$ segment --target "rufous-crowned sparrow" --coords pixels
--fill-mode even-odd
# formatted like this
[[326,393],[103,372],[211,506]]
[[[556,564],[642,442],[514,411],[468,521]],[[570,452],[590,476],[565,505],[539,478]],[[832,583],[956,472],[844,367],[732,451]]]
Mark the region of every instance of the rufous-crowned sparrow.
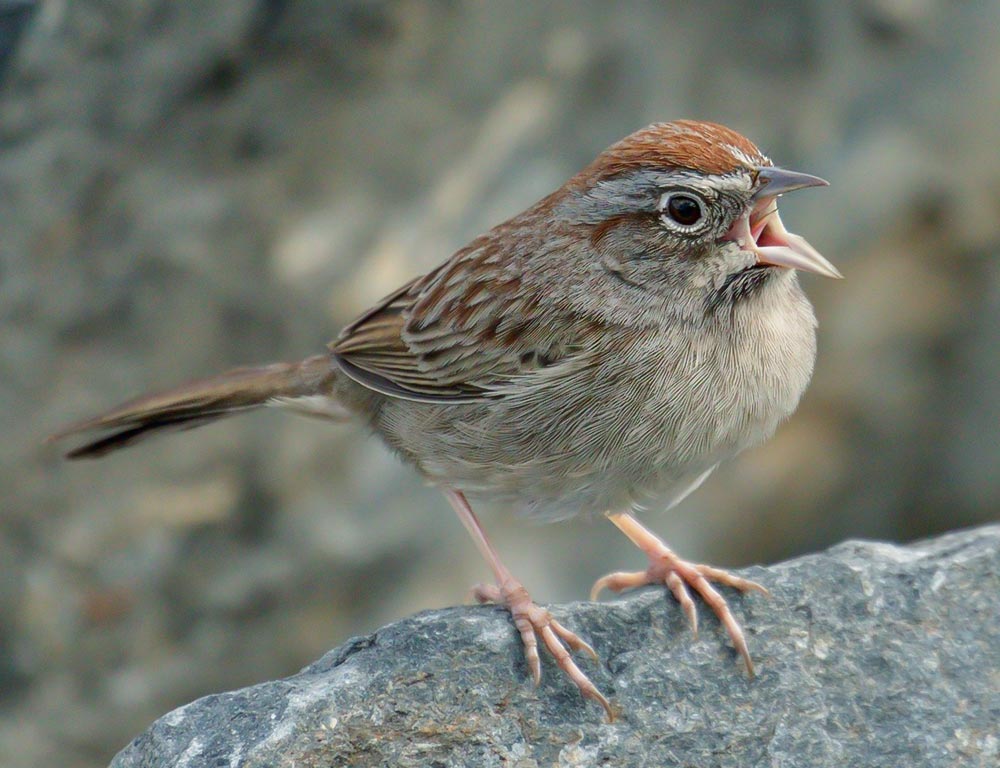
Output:
[[349,324],[324,353],[296,363],[243,368],[126,403],[101,416],[75,424],[54,437],[95,432],[93,440],[68,453],[69,458],[98,457],[166,428],[191,427],[264,405],[320,416],[352,413],[444,493],[493,570],[495,584],[475,588],[477,599],[504,604],[513,616],[534,681],[540,678],[538,638],[585,696],[599,702],[612,717],[611,705],[573,661],[569,650],[595,651],[538,605],[500,560],[465,497],[480,496],[543,519],[604,513],[649,557],[647,570],[612,574],[597,581],[592,594],[650,583],[666,584],[696,626],[692,589],[715,611],[752,674],[751,661],[741,629],[711,581],[746,591],[760,586],[721,570],[682,560],[632,515],[652,505],[671,507],[699,485],[720,462],[767,438],[795,408],[810,378],[815,358],[815,316],[798,283],[795,269],[838,278],[839,272],[803,239],[784,230],[775,202],[781,193],[827,183],[815,177],[778,168],[747,139],[726,127],[705,122],[679,121],[648,126],[611,146],[555,192],[471,242],[436,269],[407,283]]

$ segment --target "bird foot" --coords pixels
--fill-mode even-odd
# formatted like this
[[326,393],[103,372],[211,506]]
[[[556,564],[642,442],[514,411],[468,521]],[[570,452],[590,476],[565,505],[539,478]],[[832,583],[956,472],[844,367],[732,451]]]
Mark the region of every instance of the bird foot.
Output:
[[604,708],[609,723],[614,721],[614,714],[609,702],[575,663],[568,649],[585,652],[596,661],[598,657],[592,647],[558,622],[547,610],[540,607],[533,601],[521,583],[511,577],[498,586],[480,584],[473,588],[473,596],[481,603],[495,603],[505,606],[509,611],[523,643],[525,657],[535,686],[541,681],[541,664],[538,649],[539,636],[558,666],[576,686],[584,697],[597,702]]
[[595,600],[601,591],[606,588],[617,593],[627,589],[650,584],[667,586],[678,601],[688,620],[696,637],[698,629],[698,619],[696,607],[691,595],[691,590],[700,595],[717,616],[725,628],[734,646],[742,658],[751,677],[755,674],[753,664],[742,629],[734,617],[724,597],[712,586],[712,582],[735,588],[742,592],[757,591],[768,594],[762,585],[708,565],[692,563],[681,559],[661,541],[654,544],[644,543],[643,548],[649,558],[650,564],[646,571],[632,572],[615,572],[598,579],[591,590],[591,600]]

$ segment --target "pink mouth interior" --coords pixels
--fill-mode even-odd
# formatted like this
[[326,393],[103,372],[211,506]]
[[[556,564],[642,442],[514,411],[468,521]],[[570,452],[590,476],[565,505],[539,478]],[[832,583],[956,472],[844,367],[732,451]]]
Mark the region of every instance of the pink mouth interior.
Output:
[[773,214],[777,212],[777,207],[773,201],[769,201],[761,210],[752,212],[751,221],[750,232],[757,246],[778,245],[786,244],[782,241],[770,230],[769,225]]
[[774,233],[773,233],[768,220],[760,230],[755,233],[755,240],[758,247],[775,246],[783,246],[788,244]]

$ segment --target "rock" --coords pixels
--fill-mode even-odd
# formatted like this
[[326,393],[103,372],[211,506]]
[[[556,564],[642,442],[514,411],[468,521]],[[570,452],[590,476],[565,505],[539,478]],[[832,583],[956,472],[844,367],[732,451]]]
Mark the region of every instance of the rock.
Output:
[[738,765],[743,766],[995,766],[1000,759],[1000,527],[991,525],[905,547],[850,541],[826,552],[744,573],[768,587],[772,596],[731,597],[734,611],[747,630],[759,677],[748,680],[714,618],[701,605],[702,633],[693,640],[674,602],[657,589],[647,589],[606,604],[584,603],[553,607],[553,614],[593,643],[603,663],[580,662],[621,713],[615,724],[604,723],[599,707],[584,701],[547,659],[540,689],[531,687],[513,627],[502,609],[467,607],[425,612],[348,642],[292,677],[198,700],[159,719],[115,758],[111,766],[436,766]]

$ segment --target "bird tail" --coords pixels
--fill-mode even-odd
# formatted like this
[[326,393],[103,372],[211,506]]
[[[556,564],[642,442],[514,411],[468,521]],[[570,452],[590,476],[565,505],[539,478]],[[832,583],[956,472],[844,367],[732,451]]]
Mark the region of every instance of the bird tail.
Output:
[[278,363],[265,366],[238,368],[216,376],[199,380],[168,390],[139,397],[96,417],[75,423],[50,437],[49,442],[79,435],[92,435],[89,441],[67,452],[68,459],[95,458],[132,445],[152,435],[176,429],[190,429],[228,416],[271,404],[285,406],[311,415],[340,416],[331,390],[335,374],[329,355],[317,355],[295,363]]

